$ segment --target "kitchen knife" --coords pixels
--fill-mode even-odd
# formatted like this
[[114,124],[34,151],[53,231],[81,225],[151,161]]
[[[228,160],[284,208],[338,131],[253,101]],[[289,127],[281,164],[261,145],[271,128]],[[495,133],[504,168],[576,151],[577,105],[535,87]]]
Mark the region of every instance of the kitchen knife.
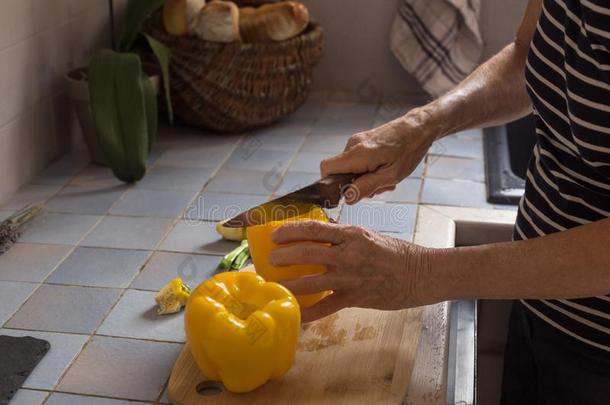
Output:
[[312,203],[320,206],[324,208],[333,208],[337,206],[344,195],[351,192],[358,192],[349,187],[359,175],[351,174],[341,174],[331,175],[317,181],[312,184],[293,192],[245,211],[225,222],[223,226],[231,228],[238,228],[263,224],[267,221],[281,219],[276,216],[281,214],[283,220],[299,214],[298,203]]

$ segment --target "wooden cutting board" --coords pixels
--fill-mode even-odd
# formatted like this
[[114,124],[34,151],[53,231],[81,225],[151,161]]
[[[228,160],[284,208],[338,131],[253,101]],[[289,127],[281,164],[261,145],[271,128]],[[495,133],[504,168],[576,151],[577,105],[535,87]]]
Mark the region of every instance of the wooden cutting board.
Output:
[[[380,311],[360,309],[347,309],[302,327],[294,367],[282,378],[268,383],[248,394],[233,394],[223,389],[221,384],[210,382],[197,367],[187,345],[181,352],[172,371],[168,387],[168,396],[174,405],[227,404],[243,403],[267,405],[274,403],[309,404],[371,404],[375,403],[400,404],[405,397],[410,380],[421,328],[421,308],[400,311]],[[198,387],[215,387],[217,393],[205,395],[198,393]]]

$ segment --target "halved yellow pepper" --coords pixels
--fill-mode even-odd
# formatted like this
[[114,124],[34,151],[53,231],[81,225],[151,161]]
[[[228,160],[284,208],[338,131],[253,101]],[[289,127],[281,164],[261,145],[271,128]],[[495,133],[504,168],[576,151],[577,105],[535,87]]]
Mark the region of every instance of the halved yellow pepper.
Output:
[[[280,247],[272,241],[272,235],[273,231],[288,222],[297,221],[305,221],[312,220],[325,222],[329,221],[328,217],[324,211],[318,206],[311,204],[299,207],[299,215],[279,220],[268,222],[264,224],[250,227],[247,230],[248,242],[251,256],[257,273],[261,275],[266,281],[276,281],[297,278],[310,275],[323,273],[327,271],[326,265],[295,265],[279,267],[272,266],[269,259],[270,253]],[[300,307],[305,308],[311,307],[324,298],[332,293],[331,291],[325,291],[319,293],[295,296],[299,303]]]
[[270,379],[276,379],[285,374],[293,365],[300,325],[300,310],[295,297],[286,289],[278,284],[266,281],[261,277],[251,272],[228,272],[219,274],[199,286],[191,295],[187,303],[185,314],[185,322],[187,341],[195,361],[204,374],[212,380],[222,381],[227,390],[237,393],[249,392],[262,385]]

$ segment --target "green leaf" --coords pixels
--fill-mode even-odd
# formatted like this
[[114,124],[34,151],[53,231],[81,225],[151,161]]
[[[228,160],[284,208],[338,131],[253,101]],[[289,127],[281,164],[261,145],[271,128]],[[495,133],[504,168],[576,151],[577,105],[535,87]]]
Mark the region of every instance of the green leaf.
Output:
[[145,74],[140,78],[145,102],[145,107],[147,119],[148,141],[148,152],[152,150],[158,127],[158,114],[157,97],[155,89],[149,77]]
[[133,182],[141,179],[145,173],[151,139],[150,131],[157,127],[150,114],[157,114],[151,100],[151,85],[143,71],[139,56],[131,53],[119,53],[109,50],[102,50],[95,55],[89,64],[89,83],[91,110],[99,144],[116,177],[125,182]]
[[134,42],[141,30],[144,22],[154,11],[164,5],[165,0],[128,0],[125,11],[125,17],[122,26],[122,31],[119,45],[119,49],[125,51],[130,50]]
[[164,44],[154,38],[151,37],[146,34],[143,34],[147,40],[160,65],[162,76],[167,110],[170,123],[172,125],[174,121],[173,110],[171,101],[170,78],[170,74],[169,70],[170,64],[170,51]]

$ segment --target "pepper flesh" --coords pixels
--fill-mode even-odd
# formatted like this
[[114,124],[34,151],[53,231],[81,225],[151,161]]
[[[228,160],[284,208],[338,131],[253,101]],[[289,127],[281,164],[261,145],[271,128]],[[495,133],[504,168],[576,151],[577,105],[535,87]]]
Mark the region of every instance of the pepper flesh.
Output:
[[[287,218],[282,220],[270,221],[261,225],[249,227],[247,229],[248,242],[252,259],[257,273],[261,275],[267,281],[275,281],[298,278],[305,276],[323,273],[327,271],[326,265],[296,265],[277,267],[271,265],[269,258],[271,252],[280,247],[272,241],[272,235],[273,231],[288,222],[313,220],[317,221],[328,222],[329,220],[325,212],[318,206],[312,204],[305,211],[303,207],[299,208],[301,214],[297,216]],[[331,291],[322,291],[324,292],[296,296],[301,308],[309,308],[332,293]],[[289,246],[293,244],[286,244]]]
[[294,296],[286,289],[279,284],[267,282],[261,277],[251,272],[219,273],[198,287],[190,296],[185,310],[185,324],[187,339],[191,352],[197,364],[206,377],[222,382],[227,390],[237,393],[249,392],[262,385],[270,379],[276,379],[284,375],[293,365],[300,325],[300,309]]

